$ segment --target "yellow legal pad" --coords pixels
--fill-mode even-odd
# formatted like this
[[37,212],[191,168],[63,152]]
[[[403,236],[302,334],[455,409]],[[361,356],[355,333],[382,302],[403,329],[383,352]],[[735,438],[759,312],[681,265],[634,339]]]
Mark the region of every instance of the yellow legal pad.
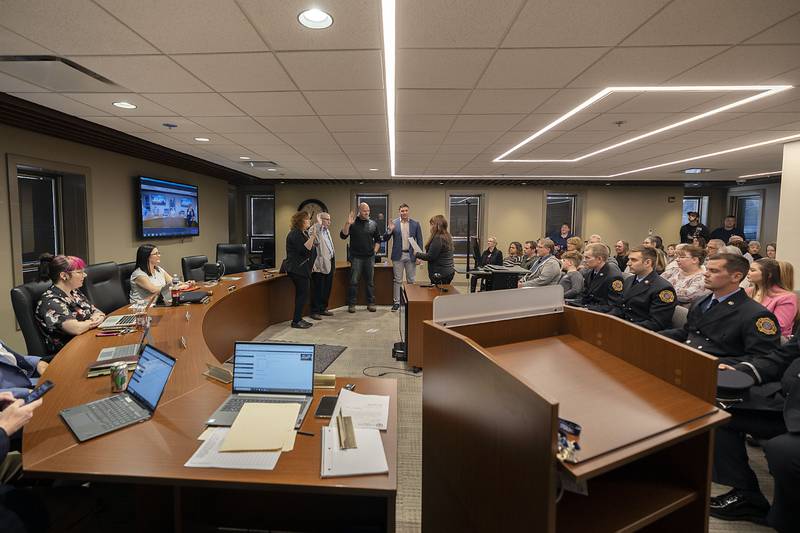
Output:
[[273,451],[278,450],[289,451],[293,448],[295,432],[294,427],[301,405],[296,403],[281,404],[255,403],[244,404],[218,451],[223,452],[252,451]]

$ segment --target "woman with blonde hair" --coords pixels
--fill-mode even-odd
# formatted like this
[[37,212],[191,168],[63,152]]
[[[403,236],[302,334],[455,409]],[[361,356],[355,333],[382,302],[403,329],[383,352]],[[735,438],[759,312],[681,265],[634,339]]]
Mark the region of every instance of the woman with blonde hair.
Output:
[[787,261],[783,261],[777,260],[780,268],[780,275],[783,287],[790,291],[794,291],[795,287],[794,282],[794,271],[792,263]]
[[429,262],[428,273],[431,282],[437,284],[450,284],[455,274],[453,255],[454,251],[453,239],[448,230],[448,223],[444,215],[436,215],[430,219],[430,236],[425,246],[425,251],[416,253],[416,258]]
[[760,303],[775,315],[778,320],[782,336],[787,337],[791,335],[798,311],[797,304],[797,295],[787,289],[782,282],[781,271],[778,261],[766,258],[762,258],[751,263],[747,278],[751,285],[746,290],[747,294],[754,300]]
[[584,243],[580,236],[574,236],[567,239],[567,246],[566,251],[574,251],[579,253],[583,252]]

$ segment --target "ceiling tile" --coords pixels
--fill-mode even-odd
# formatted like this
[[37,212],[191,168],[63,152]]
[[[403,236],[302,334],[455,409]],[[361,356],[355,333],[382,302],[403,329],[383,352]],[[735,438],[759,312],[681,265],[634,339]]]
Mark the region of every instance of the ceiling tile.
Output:
[[288,116],[284,117],[263,117],[257,118],[258,122],[265,126],[271,131],[277,133],[294,133],[325,132],[325,127],[318,117],[314,116]]
[[159,55],[139,56],[127,55],[129,56],[93,56],[71,57],[73,61],[111,80],[119,85],[135,92],[209,92],[209,88],[166,56]]
[[699,2],[692,0],[675,0],[624,41],[623,45],[679,45],[702,44],[735,44],[763,30],[796,12],[798,7],[795,0],[779,0],[768,2],[760,0],[706,0]]
[[145,95],[150,99],[170,109],[183,116],[241,116],[243,113],[223,97],[214,93],[151,93]]
[[387,153],[388,149],[386,145],[371,144],[367,145],[360,145],[351,144],[342,146],[343,151],[349,155],[353,156],[361,154],[370,156],[375,155],[384,155]]
[[228,133],[223,136],[237,144],[248,147],[254,146],[277,145],[283,145],[284,143],[279,138],[272,134],[267,132],[261,132],[257,133]]
[[376,144],[385,145],[387,141],[387,132],[336,132],[332,134],[339,144],[343,146],[348,144],[357,145]]
[[525,115],[512,115],[508,114],[498,115],[477,115],[463,114],[458,116],[452,127],[452,131],[475,131],[492,132],[497,131],[504,132],[511,128],[522,119],[525,118]]
[[278,136],[287,143],[293,146],[298,145],[314,146],[321,145],[335,145],[335,141],[331,135],[326,132],[324,133],[283,133]]
[[725,50],[726,47],[696,46],[689,47],[617,48],[608,53],[577,78],[570,83],[570,87],[592,87],[658,85],[688,69]]
[[[40,54],[46,54],[51,53],[51,51],[5,28],[0,27],[0,48],[3,54],[25,55]],[[0,14],[4,14],[6,11],[0,11]]]
[[473,92],[462,111],[463,113],[478,114],[507,113],[528,113],[532,111],[557,91],[553,89],[478,89]]
[[498,51],[479,83],[479,88],[558,88],[562,87],[602,56],[608,50],[605,48],[571,48],[567,49],[506,49]]
[[126,0],[96,0],[116,17],[165,53],[199,53],[265,51],[266,46],[233,0],[171,0],[167,2],[159,0],[140,0],[133,2]]
[[309,91],[304,94],[318,115],[337,115],[384,114],[385,106],[383,91],[375,90],[353,90],[351,91]]
[[[535,113],[557,113],[562,114],[567,112],[579,105],[606,87],[598,87],[593,89],[575,89],[571,88],[567,89],[561,89],[554,95],[541,105],[535,109]],[[598,113],[611,110],[631,99],[636,97],[638,93],[612,93],[601,100],[593,103],[590,107],[589,111]]]
[[435,90],[413,89],[397,90],[397,101],[396,105],[398,114],[457,114],[471,92],[467,90]]
[[[86,120],[99,124],[103,126],[127,133],[137,133],[152,132],[152,129],[136,123],[133,121],[117,117],[85,117]],[[165,119],[161,118],[159,120],[163,121]]]
[[444,140],[442,144],[469,144],[467,145],[483,144],[488,145],[497,140],[501,134],[500,132],[472,131],[470,132],[450,132]]
[[504,47],[548,47],[571,46],[614,46],[666,4],[668,0],[571,0],[567,2],[529,2],[517,18],[503,44]]
[[0,4],[0,19],[5,26],[27,38],[62,55],[77,54],[137,54],[158,52],[151,45],[90,0],[76,0],[55,2],[47,0],[8,0]]
[[398,3],[396,11],[397,43],[398,48],[493,48],[497,46],[525,0],[509,0],[501,2],[487,2],[483,0],[461,0],[455,4],[450,0],[404,0]]
[[[15,92],[49,92],[48,89],[43,88],[21,80],[7,74],[0,72],[0,92],[4,92],[8,93]],[[0,68],[2,68],[2,63],[0,63]]]
[[[231,140],[221,135],[210,133],[203,133],[199,135],[197,133],[193,133],[173,131],[166,134],[171,137],[185,143],[195,145],[199,147],[215,145],[228,145],[235,144]],[[208,138],[208,141],[196,141],[194,137]]]
[[296,88],[271,52],[262,52],[258,53],[240,53],[175,55],[171,57],[204,82],[218,92],[277,91],[293,90]]
[[492,50],[428,49],[399,49],[397,53],[397,88],[423,88],[473,88],[478,79],[485,68],[492,54]]
[[378,49],[382,47],[380,30],[381,26],[379,9],[380,3],[373,0],[325,0],[324,9],[334,19],[334,24],[323,31],[312,30],[304,27],[297,20],[298,14],[309,7],[307,0],[239,0],[239,4],[252,22],[265,38],[273,50]]
[[397,132],[397,141],[398,145],[423,145],[435,147],[437,145],[441,144],[446,136],[446,132]]
[[674,83],[718,84],[757,83],[800,66],[800,46],[794,45],[777,46],[767,45],[757,46],[737,46],[713,58],[670,81]]
[[240,116],[239,117],[215,116],[204,117],[198,116],[191,116],[191,120],[217,133],[225,134],[232,133],[255,133],[266,132],[266,129],[260,124],[251,118]]
[[[94,107],[104,112],[103,114],[115,115],[123,117],[142,116],[148,116],[152,117],[161,116],[174,116],[176,113],[159,105],[140,95],[131,93],[64,93],[64,95],[72,99]],[[125,101],[137,105],[137,109],[124,109],[113,106],[113,102],[119,101]]]
[[778,129],[780,127],[800,120],[800,113],[750,113],[745,116],[728,121],[722,122],[706,128],[708,130],[717,130],[732,131],[736,130],[748,132],[752,132],[757,130]]
[[[537,131],[546,126],[562,115],[560,114],[540,113],[536,113],[530,115],[512,128],[515,131]],[[571,130],[592,119],[600,115],[596,113],[577,113],[565,121],[560,123],[551,129],[555,132]]]
[[224,93],[223,96],[250,115],[255,117],[266,116],[279,116],[314,115],[313,111],[299,91],[290,92],[263,92],[241,93]]
[[364,115],[362,116],[331,116],[323,117],[323,121],[328,130],[332,132],[385,132],[387,128],[387,123],[385,117],[378,115]]
[[156,131],[160,131],[168,129],[162,124],[168,123],[178,126],[169,130],[173,132],[188,133],[205,133],[209,131],[208,129],[182,117],[151,117],[133,116],[128,119],[132,122]]
[[381,63],[380,52],[371,50],[355,50],[353,51],[330,51],[284,52],[277,54],[279,59],[301,90],[336,90],[359,89],[383,89],[383,75]]
[[397,116],[397,131],[448,131],[454,122],[456,115],[413,114],[415,115],[402,114]]
[[745,42],[748,44],[800,44],[800,13],[770,28]]
[[[651,92],[640,94],[614,108],[614,112],[630,113],[649,112],[680,112],[686,110],[692,111],[694,107],[709,104],[724,93],[698,92],[666,92],[662,93]],[[756,93],[737,93],[735,98],[740,99]],[[711,107],[718,107],[725,104],[720,104]],[[731,92],[725,95],[730,96]]]

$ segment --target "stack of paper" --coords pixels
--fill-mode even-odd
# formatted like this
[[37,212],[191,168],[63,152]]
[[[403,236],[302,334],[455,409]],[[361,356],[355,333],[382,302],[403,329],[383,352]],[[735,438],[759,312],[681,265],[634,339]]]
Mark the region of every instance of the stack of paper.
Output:
[[329,426],[322,428],[322,444],[321,477],[351,476],[358,475],[381,474],[388,473],[388,465],[379,430],[359,428],[355,429],[357,443],[358,447],[350,449],[340,449],[339,440],[336,427]]
[[387,430],[390,397],[378,395],[363,395],[345,389],[341,389],[330,423],[330,427],[336,427],[336,419],[340,411],[346,416],[352,417],[354,428]]
[[184,467],[243,469],[266,470],[274,470],[280,456],[280,450],[272,451],[221,453],[219,449],[229,432],[230,428],[209,428],[204,434],[207,438],[190,459],[185,463]]

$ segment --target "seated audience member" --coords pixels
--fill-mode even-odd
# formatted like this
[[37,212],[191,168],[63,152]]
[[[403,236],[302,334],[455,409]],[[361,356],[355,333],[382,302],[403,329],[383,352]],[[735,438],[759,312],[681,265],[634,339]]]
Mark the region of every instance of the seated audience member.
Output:
[[681,328],[662,330],[661,334],[715,356],[733,358],[744,362],[755,356],[766,354],[780,346],[780,332],[776,317],[763,306],[750,298],[740,286],[749,269],[749,263],[740,255],[722,253],[708,258],[704,275],[706,288],[713,293],[695,302],[690,309],[685,326]]
[[588,244],[592,244],[604,242],[601,236],[597,234],[592,234],[589,238],[587,245]]
[[564,274],[558,283],[564,288],[564,299],[573,299],[579,297],[582,292],[584,284],[584,279],[583,274],[577,269],[581,263],[582,259],[581,255],[574,251],[564,252],[561,259],[562,270]]
[[720,253],[726,253],[741,256],[744,258],[742,251],[738,246],[734,245],[727,245],[723,247],[722,246]]
[[621,271],[625,271],[627,266],[628,256],[629,251],[630,247],[627,241],[620,240],[615,243],[615,249],[616,255],[614,256]]
[[536,251],[537,258],[530,267],[530,273],[527,274],[518,281],[518,287],[537,287],[558,284],[561,274],[561,264],[554,254],[555,246],[552,240],[546,238],[541,239],[537,242]]
[[763,258],[751,263],[747,278],[751,286],[746,289],[747,294],[774,314],[778,321],[782,336],[787,337],[792,335],[795,320],[798,316],[797,295],[784,287],[781,276],[780,266],[776,260]]
[[709,231],[707,227],[699,221],[699,213],[695,211],[689,211],[687,214],[688,223],[680,227],[680,243],[693,244],[693,240],[698,237],[704,238],[707,242],[709,238]]
[[622,318],[642,327],[655,331],[667,328],[671,325],[675,307],[677,302],[675,292],[672,286],[655,272],[654,267],[658,256],[654,249],[642,246],[632,249],[629,255],[628,266],[633,275],[624,280],[621,301],[610,310],[610,314]]
[[666,254],[663,249],[663,241],[661,237],[656,235],[652,235],[644,238],[642,246],[655,249],[657,254],[657,261],[655,267],[656,272],[660,275],[665,271],[668,262]]
[[40,356],[22,356],[0,340],[0,390],[10,391],[16,397],[24,397],[34,388],[39,378],[44,372],[48,365]]
[[565,251],[567,247],[567,239],[573,236],[571,229],[569,224],[563,223],[558,234],[550,236],[550,238],[555,244],[555,250],[557,255]]
[[695,237],[692,242],[691,244],[692,244],[701,248],[702,249],[706,249],[708,241],[708,240],[702,237]]
[[712,256],[722,252],[723,249],[726,245],[722,240],[718,239],[712,239],[707,243],[706,250],[707,254],[706,257],[708,258]]
[[[143,244],[137,249],[136,260],[136,268],[132,273],[130,279],[130,290],[129,299],[131,303],[142,303],[150,299],[153,295],[158,294],[166,301],[171,301],[170,291],[172,282],[172,277],[164,268],[160,267],[161,255],[157,247],[151,244]],[[181,283],[178,288],[183,289],[189,287],[192,283]]]
[[677,244],[671,243],[673,244],[668,244],[666,248],[666,252],[667,264],[671,263],[675,258],[676,248]]
[[735,235],[739,236],[744,240],[744,233],[736,228],[736,217],[730,215],[725,217],[722,227],[717,228],[711,232],[710,237],[712,239],[717,239],[721,240],[725,243],[729,242],[731,237]]
[[519,266],[529,271],[531,266],[537,258],[536,251],[536,241],[525,241],[523,248],[523,255]]
[[612,255],[612,250],[610,246],[605,243],[600,243],[602,244],[607,248],[608,252],[608,263],[615,266],[616,267],[621,271],[623,269],[619,269],[619,265],[617,261],[615,256]]
[[453,256],[454,250],[452,237],[448,230],[448,223],[443,215],[437,215],[430,219],[430,236],[425,246],[425,252],[416,253],[417,258],[428,262],[428,273],[430,281],[434,283],[449,284],[454,277],[455,273]]
[[689,308],[693,302],[706,296],[710,291],[706,289],[702,266],[705,256],[705,251],[693,245],[684,245],[677,252],[675,261],[677,268],[670,268],[662,275],[675,289],[678,305]]
[[[487,249],[482,254],[476,266],[478,268],[488,265],[503,265],[503,254],[497,247],[497,242],[496,238],[492,236],[487,239]],[[491,280],[483,278],[481,280],[481,291],[487,290],[491,290]],[[478,276],[471,276],[470,285],[470,292],[475,292],[478,280]]]
[[503,260],[503,266],[507,267],[511,267],[520,265],[522,260],[523,249],[523,245],[515,240],[509,245],[508,254]]
[[567,239],[567,244],[566,251],[573,251],[577,252],[581,255],[583,253],[584,243],[582,239],[578,236],[574,236]]
[[45,359],[50,359],[72,338],[98,326],[105,318],[105,314],[89,302],[79,289],[83,285],[86,275],[84,271],[85,265],[84,261],[77,257],[45,253],[40,257],[39,276],[41,280],[50,280],[54,284],[43,293],[36,307],[35,313],[38,324],[43,334],[47,351]]
[[747,244],[748,252],[755,262],[763,257],[760,253],[761,249],[761,245],[759,241],[753,240]]
[[766,257],[772,259],[776,259],[776,243],[768,243],[766,249]]
[[[765,355],[759,355],[746,362],[720,360],[720,369],[725,370],[735,369],[749,374],[756,382],[749,392],[749,398],[730,407],[728,411],[732,416],[728,423],[717,428],[715,432],[712,477],[714,482],[729,486],[732,490],[710,499],[710,515],[725,520],[743,520],[768,525],[781,533],[792,533],[800,531],[800,467],[800,393],[800,350],[796,336],[786,345]],[[769,472],[774,478],[774,498],[771,506],[762,493],[757,478],[749,464],[745,441],[748,434],[758,439],[768,439],[763,445]]]
[[678,269],[677,260],[677,253],[683,248],[690,245],[682,243],[678,243],[680,244],[675,245],[675,250],[673,258],[667,263],[665,270],[661,273],[662,277],[671,274],[671,271]]
[[752,262],[753,260],[752,256],[749,253],[749,249],[745,242],[741,240],[732,238],[732,242],[727,246],[731,246],[737,248],[743,257],[749,261],[747,262]]
[[786,261],[778,261],[779,266],[781,274],[781,278],[782,284],[784,288],[790,291],[795,291],[794,278],[794,271],[793,266],[790,262]]
[[575,300],[571,300],[569,304],[582,306],[594,311],[603,312],[608,312],[620,302],[623,288],[622,275],[618,267],[608,263],[608,247],[602,243],[588,244],[583,256],[585,268],[583,272],[584,278],[584,288],[580,296]]

